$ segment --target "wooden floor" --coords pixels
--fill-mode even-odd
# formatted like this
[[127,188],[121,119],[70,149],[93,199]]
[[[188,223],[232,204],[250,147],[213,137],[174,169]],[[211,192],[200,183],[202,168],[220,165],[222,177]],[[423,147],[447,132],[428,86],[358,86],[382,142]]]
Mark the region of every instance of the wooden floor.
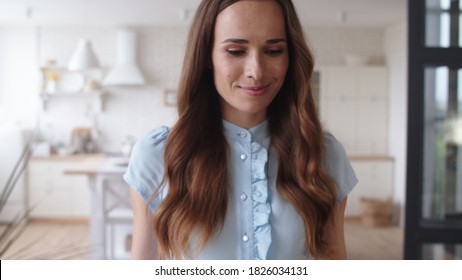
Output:
[[357,260],[399,260],[403,258],[404,235],[404,231],[397,226],[376,227],[366,226],[357,221],[349,221],[345,223],[345,240],[347,249],[348,259]]
[[[91,259],[91,255],[92,249],[90,243],[89,228],[87,223],[63,223],[41,222],[30,222],[14,243],[9,248],[4,254],[0,256],[1,259]],[[397,259],[402,259],[403,237],[403,231],[399,228],[394,226],[384,227],[371,227],[363,225],[357,221],[348,221],[345,226],[345,237],[347,246],[348,258],[355,260],[380,259],[392,260]],[[0,226],[1,232],[5,228]]]

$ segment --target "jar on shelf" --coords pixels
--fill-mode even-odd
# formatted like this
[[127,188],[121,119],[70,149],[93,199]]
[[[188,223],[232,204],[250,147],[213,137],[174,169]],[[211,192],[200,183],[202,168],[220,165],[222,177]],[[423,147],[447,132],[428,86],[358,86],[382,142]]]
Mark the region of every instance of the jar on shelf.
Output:
[[57,83],[60,77],[60,76],[58,72],[52,69],[45,69],[44,71],[46,82],[45,91],[49,93],[53,93],[56,92],[57,87]]

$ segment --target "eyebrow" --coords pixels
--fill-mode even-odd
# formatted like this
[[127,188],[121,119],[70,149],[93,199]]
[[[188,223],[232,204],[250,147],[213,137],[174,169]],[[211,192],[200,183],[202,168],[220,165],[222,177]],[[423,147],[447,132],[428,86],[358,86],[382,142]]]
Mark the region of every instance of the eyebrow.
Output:
[[[222,44],[227,43],[248,44],[249,42],[249,41],[245,39],[231,38],[230,38],[221,42]],[[287,43],[287,40],[283,38],[277,38],[275,39],[270,39],[266,41],[266,44],[274,44],[282,42]]]

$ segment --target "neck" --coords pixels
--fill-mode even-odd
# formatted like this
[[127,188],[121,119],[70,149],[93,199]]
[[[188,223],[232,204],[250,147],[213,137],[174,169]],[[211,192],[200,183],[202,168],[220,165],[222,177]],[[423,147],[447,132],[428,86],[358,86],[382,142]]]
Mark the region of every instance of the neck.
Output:
[[222,114],[222,118],[226,121],[245,129],[249,129],[256,126],[261,123],[266,119],[266,114],[249,114],[240,112],[237,114],[231,114],[223,112]]
[[266,119],[267,115],[267,110],[261,110],[253,113],[249,112],[241,111],[234,107],[229,105],[225,102],[221,96],[219,104],[222,118],[222,119],[228,122],[238,126],[245,129],[249,129],[261,123]]

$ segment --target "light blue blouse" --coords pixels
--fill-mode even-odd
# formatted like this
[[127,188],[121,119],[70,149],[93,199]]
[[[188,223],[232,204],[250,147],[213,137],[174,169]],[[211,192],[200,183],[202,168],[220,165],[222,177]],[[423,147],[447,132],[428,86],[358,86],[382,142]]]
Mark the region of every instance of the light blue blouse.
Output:
[[[277,155],[270,147],[270,137],[268,129],[268,120],[248,130],[239,127],[223,120],[224,128],[224,133],[230,147],[230,155],[228,167],[228,177],[230,189],[227,213],[223,229],[210,241],[204,249],[195,255],[195,259],[308,259],[312,257],[305,252],[305,233],[303,221],[300,216],[292,205],[283,200],[276,190],[276,178],[278,167]],[[164,169],[163,155],[166,141],[169,131],[168,127],[162,127],[152,131],[137,142],[133,150],[128,169],[124,176],[125,181],[147,201],[162,180]],[[325,133],[326,153],[325,165],[328,171],[337,184],[338,202],[344,199],[357,183],[357,179],[341,144],[330,133]],[[163,192],[148,205],[153,213],[165,197],[168,189],[164,188]]]

